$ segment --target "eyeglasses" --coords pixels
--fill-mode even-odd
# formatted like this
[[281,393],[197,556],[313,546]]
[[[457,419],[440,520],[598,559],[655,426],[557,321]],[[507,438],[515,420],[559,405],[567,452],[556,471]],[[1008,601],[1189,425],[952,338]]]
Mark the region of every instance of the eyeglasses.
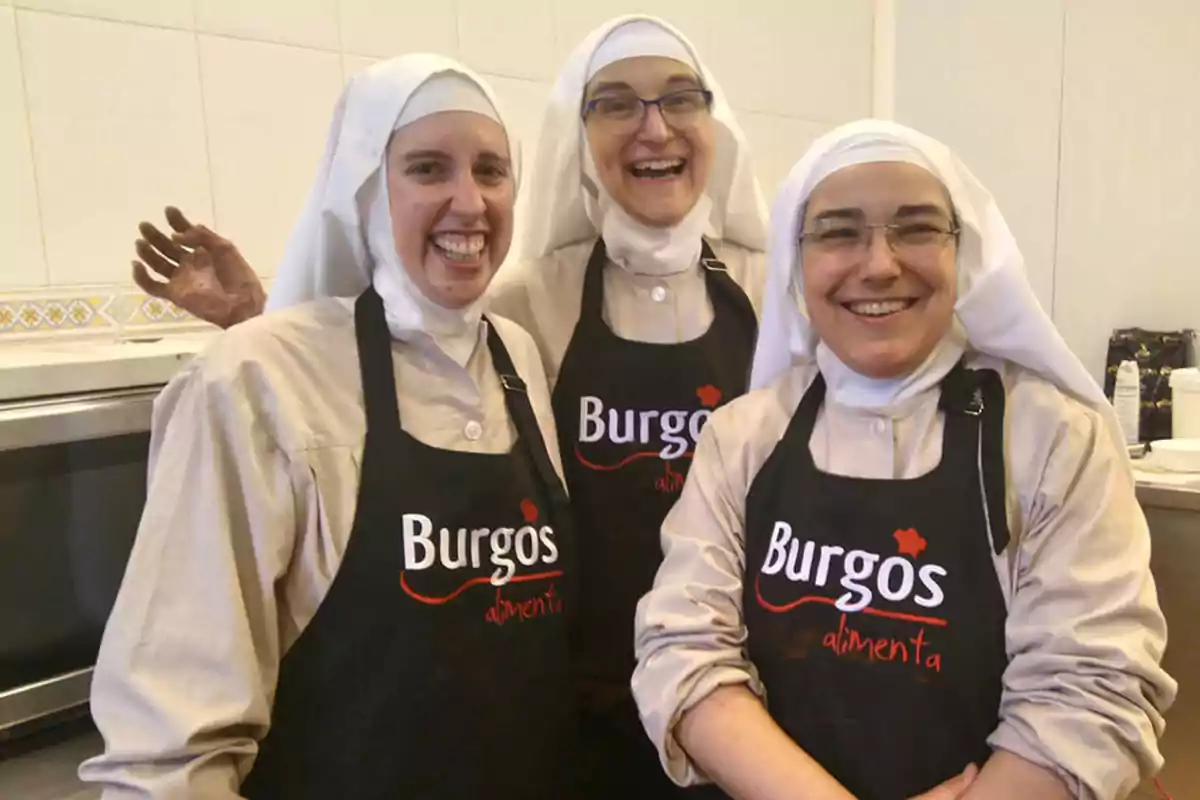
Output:
[[862,221],[846,220],[821,220],[814,229],[802,232],[799,237],[799,242],[822,254],[849,258],[863,254],[870,246],[874,229],[883,230],[889,248],[896,257],[902,260],[916,261],[936,257],[950,238],[958,236],[961,227],[951,223],[940,225],[925,221],[911,221],[871,224]]
[[640,128],[650,106],[657,106],[666,124],[678,130],[690,128],[701,118],[710,113],[713,97],[712,91],[697,88],[673,91],[654,99],[644,99],[633,93],[627,92],[601,95],[587,102],[581,115],[585,122],[592,120],[616,131],[631,132]]

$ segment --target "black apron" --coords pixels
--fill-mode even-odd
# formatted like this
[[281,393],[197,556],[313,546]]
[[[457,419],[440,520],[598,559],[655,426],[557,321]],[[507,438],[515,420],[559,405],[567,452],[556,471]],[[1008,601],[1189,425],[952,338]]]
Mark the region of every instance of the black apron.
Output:
[[574,601],[575,555],[564,490],[552,468],[525,389],[498,334],[489,325],[488,344],[519,439],[507,454],[474,454],[437,449],[421,443],[400,428],[390,339],[380,298],[371,288],[357,300],[355,320],[367,423],[357,511],[349,543],[333,583],[310,624],[282,660],[270,730],[241,792],[252,800],[409,800],[477,800],[483,798],[558,800],[572,795],[572,773],[578,766],[565,608]]
[[997,724],[1003,672],[1007,664],[1004,631],[1007,613],[992,556],[1008,545],[1003,454],[1004,389],[995,371],[968,371],[959,365],[942,382],[940,407],[946,412],[941,462],[931,473],[909,480],[854,479],[818,471],[808,447],[826,385],[819,375],[805,395],[783,437],[753,482],[746,501],[746,566],[744,604],[749,656],[766,686],[769,713],[793,739],[859,800],[901,800],[927,791],[990,755],[986,740]]
[[649,590],[662,559],[659,528],[683,486],[700,428],[716,407],[745,392],[757,328],[753,306],[705,241],[701,260],[715,316],[708,330],[698,338],[684,343],[660,344],[631,341],[616,336],[603,319],[603,273],[608,263],[603,241],[598,241],[587,265],[579,320],[565,355],[552,399],[578,537],[581,569],[577,659],[581,680],[582,730],[595,797],[666,798],[680,791],[668,780],[639,719],[629,686],[634,665],[633,642],[634,613],[638,600]]

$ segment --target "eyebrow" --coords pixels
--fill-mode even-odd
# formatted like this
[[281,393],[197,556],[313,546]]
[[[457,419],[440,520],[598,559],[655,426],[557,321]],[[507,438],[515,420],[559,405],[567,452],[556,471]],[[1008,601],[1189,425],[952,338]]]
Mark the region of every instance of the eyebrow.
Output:
[[947,217],[951,216],[950,212],[946,209],[936,204],[913,204],[909,205],[903,205],[899,207],[894,215],[894,218],[917,216],[937,215]]
[[[623,81],[607,81],[597,84],[591,91],[591,96],[612,92],[634,92],[633,86]],[[665,82],[667,86],[678,85],[682,84],[699,88],[701,84],[695,75],[681,73],[669,76]]]
[[449,159],[450,155],[443,151],[432,149],[417,150],[409,151],[404,154],[405,161],[410,162],[426,159]]
[[[451,155],[443,151],[435,149],[424,149],[406,152],[403,159],[408,163],[424,160],[454,160]],[[478,154],[478,160],[495,163],[508,167],[512,163],[510,158],[493,151],[487,150]]]
[[[936,215],[946,217],[952,216],[949,211],[936,204],[907,204],[899,207],[893,215],[893,219],[917,216],[923,216]],[[843,219],[860,220],[865,218],[864,212],[860,208],[847,207],[826,210],[814,216],[813,221],[817,222],[829,219]]]
[[595,95],[601,93],[619,91],[633,91],[631,86],[627,83],[622,81],[609,81],[602,82],[593,87],[591,94]]
[[492,151],[484,151],[479,154],[479,160],[497,163],[506,167],[511,166],[512,160],[508,157]]
[[830,219],[843,219],[860,220],[865,218],[865,214],[859,208],[837,208],[827,210],[815,215],[812,222],[818,222]]

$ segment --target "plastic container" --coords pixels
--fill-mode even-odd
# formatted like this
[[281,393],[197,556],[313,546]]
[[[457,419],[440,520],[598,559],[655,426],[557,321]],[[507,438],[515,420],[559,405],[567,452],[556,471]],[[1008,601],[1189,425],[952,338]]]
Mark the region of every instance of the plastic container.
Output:
[[1117,371],[1113,397],[1113,406],[1127,444],[1139,444],[1139,429],[1141,406],[1141,389],[1140,374],[1137,363],[1131,360],[1121,361]]
[[1200,369],[1193,367],[1173,370],[1169,379],[1172,392],[1172,439],[1200,439]]

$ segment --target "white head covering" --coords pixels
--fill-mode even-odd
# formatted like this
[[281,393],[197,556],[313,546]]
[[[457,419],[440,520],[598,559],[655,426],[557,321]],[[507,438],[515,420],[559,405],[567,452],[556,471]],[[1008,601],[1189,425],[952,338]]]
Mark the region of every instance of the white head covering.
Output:
[[[793,169],[773,206],[764,307],[751,375],[751,389],[766,386],[794,363],[815,359],[839,403],[869,407],[888,407],[938,383],[966,348],[1015,363],[1046,378],[1067,393],[1102,412],[1122,452],[1126,451],[1114,415],[1101,389],[1065,343],[1028,284],[1022,255],[992,196],[946,146],[909,128],[887,121],[863,120],[839,127],[816,141]],[[917,164],[935,175],[947,188],[962,228],[958,250],[956,324],[930,358],[910,376],[893,381],[873,381],[850,372],[819,340],[803,311],[799,238],[805,203],[815,187],[828,175],[853,164],[896,161]]]
[[[319,298],[356,296],[372,284],[382,297],[391,335],[404,341],[417,332],[431,335],[456,360],[463,364],[474,346],[483,299],[461,309],[446,309],[429,300],[412,281],[396,252],[389,208],[385,163],[387,145],[394,131],[425,116],[444,111],[471,111],[503,123],[492,90],[472,71],[452,59],[433,54],[412,54],[378,63],[351,79],[336,107],[324,154],[313,189],[293,233],[269,295],[268,311]],[[514,164],[518,161],[517,145],[509,138]]]
[[[525,236],[525,256],[539,258],[564,246],[603,236],[611,259],[634,271],[662,274],[688,269],[698,263],[701,235],[732,241],[754,250],[766,249],[766,212],[745,139],[719,86],[703,65],[690,41],[668,23],[650,16],[630,15],[612,19],[588,35],[569,56],[551,93],[538,142],[538,154]],[[693,68],[714,98],[712,112],[716,128],[716,145],[706,193],[680,224],[670,228],[654,228],[635,221],[609,196],[598,181],[587,145],[581,114],[585,87],[596,72],[615,61],[640,56],[660,56],[675,59]]]

